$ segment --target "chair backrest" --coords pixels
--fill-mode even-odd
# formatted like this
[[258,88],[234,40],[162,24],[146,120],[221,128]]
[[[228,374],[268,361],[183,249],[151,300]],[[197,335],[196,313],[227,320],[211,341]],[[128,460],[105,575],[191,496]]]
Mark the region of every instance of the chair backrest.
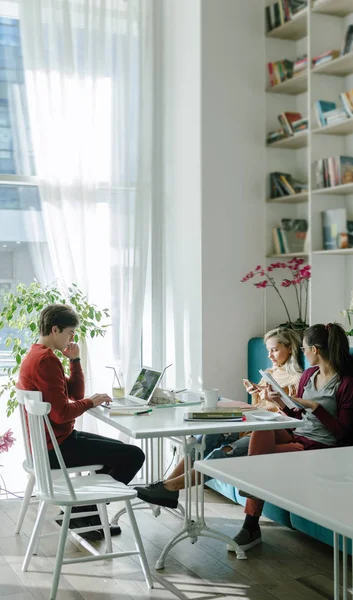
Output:
[[24,392],[25,407],[27,412],[29,429],[29,439],[32,452],[38,497],[55,499],[53,484],[52,474],[50,466],[45,430],[45,425],[50,436],[60,467],[61,471],[72,500],[76,500],[76,496],[71,482],[58,444],[48,417],[52,404],[31,399],[28,392]]
[[39,402],[43,401],[42,400],[42,393],[38,391],[28,391],[22,390],[17,388],[16,395],[19,406],[21,427],[25,450],[26,458],[27,463],[28,467],[33,468],[33,461],[30,444],[29,434],[25,410],[25,394],[28,399]]

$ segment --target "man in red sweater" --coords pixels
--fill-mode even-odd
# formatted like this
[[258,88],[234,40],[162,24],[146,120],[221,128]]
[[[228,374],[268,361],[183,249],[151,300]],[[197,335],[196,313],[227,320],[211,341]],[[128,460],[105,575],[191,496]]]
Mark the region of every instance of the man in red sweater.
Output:
[[[80,348],[74,341],[75,331],[79,321],[78,315],[68,305],[54,304],[45,308],[40,314],[40,336],[37,344],[33,344],[21,364],[18,387],[25,390],[42,392],[43,400],[53,406],[48,416],[67,467],[81,466],[100,463],[104,465],[101,472],[108,473],[118,481],[128,484],[143,465],[145,457],[143,451],[137,446],[125,444],[120,441],[89,433],[74,430],[75,419],[89,409],[111,400],[107,394],[95,394],[89,398],[84,398],[84,378],[80,362]],[[53,351],[59,351],[70,360],[70,378],[65,376],[62,364]],[[60,467],[47,431],[47,439],[50,463],[53,468]],[[87,538],[102,539],[101,530],[86,533]],[[83,519],[72,519],[71,527],[81,527]],[[100,524],[99,516],[94,523],[90,516],[84,525]],[[111,526],[111,534],[115,535],[121,532],[120,528]],[[90,507],[84,507],[85,512]]]

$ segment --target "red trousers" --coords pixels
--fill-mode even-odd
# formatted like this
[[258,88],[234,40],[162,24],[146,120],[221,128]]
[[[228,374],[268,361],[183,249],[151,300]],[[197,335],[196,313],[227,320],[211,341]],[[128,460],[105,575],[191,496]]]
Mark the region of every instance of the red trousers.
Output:
[[[255,455],[276,453],[285,452],[290,452],[303,451],[304,447],[302,443],[296,441],[292,433],[285,430],[278,430],[274,431],[269,430],[267,431],[256,431],[252,433],[250,442],[248,456]],[[264,501],[257,499],[248,498],[245,507],[245,513],[252,516],[260,517],[263,509]]]

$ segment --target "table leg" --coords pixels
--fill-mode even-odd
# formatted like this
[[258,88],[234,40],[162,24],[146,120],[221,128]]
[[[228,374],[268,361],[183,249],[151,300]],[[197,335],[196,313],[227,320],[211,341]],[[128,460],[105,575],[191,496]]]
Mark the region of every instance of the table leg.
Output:
[[185,478],[185,512],[183,526],[179,532],[166,544],[155,566],[156,570],[160,570],[164,568],[165,559],[170,550],[178,543],[186,538],[190,538],[191,543],[195,543],[199,536],[208,537],[221,540],[234,546],[238,559],[247,559],[245,552],[239,548],[232,538],[213,529],[208,527],[205,522],[204,515],[204,476],[202,473],[200,479],[200,484],[195,486],[195,499],[196,503],[195,516],[192,512],[192,456],[195,452],[195,460],[203,460],[205,444],[203,437],[201,444],[197,442],[196,438],[192,436],[189,438],[183,437],[183,442]]
[[[164,458],[163,445],[163,438],[158,438],[156,439],[150,438],[143,441],[143,448],[146,457],[144,466],[145,480],[147,484],[163,479]],[[179,519],[183,519],[185,512],[182,505],[178,503],[177,511],[163,507],[163,509],[171,513]],[[135,500],[131,505],[134,510],[146,510],[148,507],[144,501],[140,500]],[[112,524],[118,524],[120,517],[127,512],[125,506],[115,514],[111,521]],[[156,518],[161,514],[161,507],[156,505],[150,504],[149,506]],[[155,454],[157,455],[155,460]]]
[[334,533],[334,600],[339,600],[339,536],[340,535],[335,532]]
[[347,600],[347,538],[344,536],[342,536],[342,542],[343,540],[342,549],[342,561],[343,565],[342,572],[343,596],[343,600]]

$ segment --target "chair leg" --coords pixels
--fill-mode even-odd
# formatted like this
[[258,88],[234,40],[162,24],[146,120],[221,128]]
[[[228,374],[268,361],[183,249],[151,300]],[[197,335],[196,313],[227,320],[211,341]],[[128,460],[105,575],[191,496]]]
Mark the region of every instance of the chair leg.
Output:
[[62,522],[61,531],[57,551],[55,564],[53,576],[52,585],[50,596],[50,600],[55,600],[57,594],[62,565],[65,547],[66,542],[69,528],[69,524],[71,513],[71,506],[66,506],[64,510],[64,516]]
[[28,567],[36,546],[37,540],[41,532],[47,509],[47,505],[45,502],[41,502],[32,534],[30,540],[26,553],[22,567],[22,571],[27,571]]
[[137,548],[139,552],[139,557],[141,565],[145,578],[148,588],[151,589],[153,588],[153,582],[150,571],[145,551],[139,530],[137,524],[130,500],[125,500],[126,510],[129,517],[135,541]]
[[106,548],[106,553],[110,553],[113,551],[112,544],[111,535],[108,516],[107,509],[107,507],[105,503],[101,503],[97,505],[97,506],[100,518],[103,526],[103,530],[105,538]]
[[16,526],[15,530],[15,534],[19,534],[23,523],[24,518],[26,514],[30,501],[32,495],[35,482],[35,478],[32,473],[29,477],[25,493],[21,505],[21,507]]

